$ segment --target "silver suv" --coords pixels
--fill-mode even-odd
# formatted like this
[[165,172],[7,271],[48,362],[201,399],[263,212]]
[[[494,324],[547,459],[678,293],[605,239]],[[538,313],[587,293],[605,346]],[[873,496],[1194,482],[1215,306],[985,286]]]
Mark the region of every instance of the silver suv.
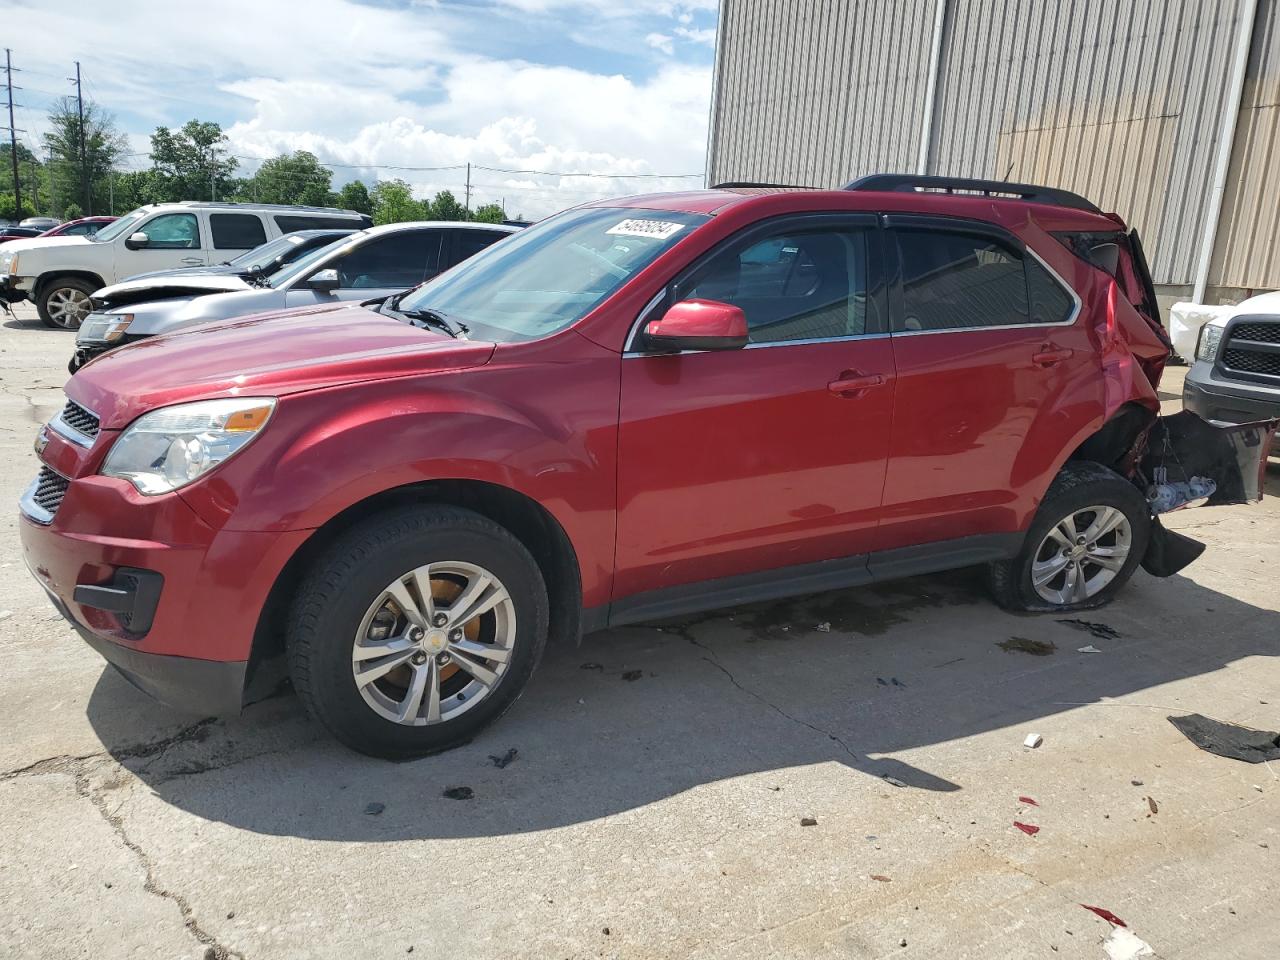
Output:
[[93,295],[93,309],[78,330],[75,353],[68,368],[73,372],[93,358],[117,346],[202,323],[272,311],[350,301],[377,300],[414,287],[521,228],[514,226],[468,222],[410,222],[368,228],[314,251],[270,274],[248,276],[181,274],[131,280],[103,288]]

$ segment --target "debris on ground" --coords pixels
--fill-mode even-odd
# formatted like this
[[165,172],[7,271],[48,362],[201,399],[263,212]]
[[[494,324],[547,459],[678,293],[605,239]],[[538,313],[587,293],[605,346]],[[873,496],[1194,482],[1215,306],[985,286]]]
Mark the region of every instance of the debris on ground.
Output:
[[802,817],[800,820],[800,826],[805,827],[816,826],[818,822],[814,817]]
[[1126,923],[1109,910],[1096,906],[1081,903],[1081,907],[1094,913],[1111,924],[1122,927],[1127,927]]
[[497,769],[503,769],[515,760],[519,754],[517,748],[510,748],[507,752],[500,756],[494,755],[489,755],[489,759]]
[[1158,814],[1158,805],[1153,797],[1147,796],[1147,800],[1150,812],[1153,815]]
[[467,786],[450,787],[443,791],[442,795],[444,798],[456,800],[468,800],[473,798],[474,794],[473,789]]
[[643,670],[636,669],[623,672],[621,676],[623,680],[631,682],[635,681],[643,677]]
[[891,686],[904,687],[907,685],[894,676],[887,680],[883,678],[877,677],[878,684],[885,686]]
[[369,802],[364,809],[364,814],[374,816],[379,815],[385,811],[385,804],[378,802]]
[[1145,785],[1143,781],[1135,779],[1131,780],[1131,785],[1136,787]]
[[907,945],[907,941],[905,938],[901,938],[899,942],[899,946],[905,948]]
[[1262,731],[1219,721],[1197,714],[1178,717],[1169,716],[1168,720],[1194,744],[1201,749],[1222,757],[1253,763],[1280,759],[1280,733],[1272,731]]
[[1155,955],[1149,944],[1142,940],[1125,927],[1119,926],[1113,926],[1110,934],[1103,943],[1103,948],[1108,960],[1132,960],[1143,957],[1151,957]]
[[602,664],[595,662],[585,662],[580,665],[580,669],[585,670],[603,671],[604,667]]
[[12,614],[12,610],[0,610],[0,620],[8,619]]
[[1011,636],[1006,640],[995,644],[1007,653],[1020,652],[1035,656],[1047,656],[1053,654],[1057,648],[1053,642],[1036,640],[1018,636]]
[[1101,650],[1092,645],[1088,645],[1084,647],[1078,648],[1077,652],[1081,653],[1096,654],[1101,653]]
[[1034,825],[1014,821],[1013,825],[1020,830],[1029,836],[1033,836],[1040,832],[1041,827]]
[[1038,748],[1043,742],[1042,736],[1034,732],[1027,735],[1023,742],[1024,747],[1032,749]]
[[906,783],[894,777],[886,775],[882,777],[884,781],[896,787],[907,787]]
[[1121,639],[1121,634],[1113,628],[1103,623],[1096,622],[1079,619],[1059,619],[1058,622],[1079,630],[1089,633],[1097,639],[1112,640]]
[[1019,796],[1018,801],[1023,804],[1034,806],[1039,806],[1038,802],[1029,796]]
[[878,874],[874,874],[870,875],[870,879],[874,881],[887,883],[892,882],[890,877]]
[[831,631],[831,622],[822,622],[817,624],[815,628],[817,632],[828,633]]

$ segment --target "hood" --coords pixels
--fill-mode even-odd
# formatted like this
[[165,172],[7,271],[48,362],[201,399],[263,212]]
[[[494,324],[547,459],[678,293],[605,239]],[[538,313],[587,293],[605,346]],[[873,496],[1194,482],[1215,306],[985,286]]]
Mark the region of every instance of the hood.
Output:
[[1254,314],[1272,314],[1280,316],[1280,291],[1274,291],[1253,296],[1232,307],[1226,308],[1221,308],[1221,312],[1206,321],[1206,325],[1220,326],[1225,327],[1228,322],[1237,315]]
[[21,239],[13,239],[5,243],[5,253],[20,253],[25,251],[46,249],[54,247],[80,246],[93,244],[93,241],[83,236],[76,235],[72,236],[36,237]]
[[92,295],[96,305],[109,308],[147,300],[241,291],[254,289],[237,274],[204,274],[181,272],[168,272],[158,277],[134,278],[104,287]]
[[138,274],[125,278],[122,283],[145,280],[154,281],[160,279],[174,279],[195,276],[246,276],[251,273],[248,269],[225,264],[200,267],[187,267],[147,272]]
[[119,429],[148,410],[176,403],[241,395],[280,396],[322,387],[480,366],[489,361],[496,346],[490,342],[455,340],[442,333],[419,328],[359,306],[347,305],[283,311],[197,326],[111,351],[86,365],[66,383],[66,395],[97,413],[105,429]]

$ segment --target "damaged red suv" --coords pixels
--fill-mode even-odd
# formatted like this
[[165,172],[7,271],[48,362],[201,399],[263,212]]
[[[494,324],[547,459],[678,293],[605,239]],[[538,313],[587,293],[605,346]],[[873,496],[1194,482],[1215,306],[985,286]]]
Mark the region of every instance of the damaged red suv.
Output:
[[1159,418],[1156,389],[1168,352],[1140,245],[1119,218],[1066,191],[996,182],[874,176],[836,192],[741,185],[588,204],[543,221],[420,287],[376,305],[332,305],[212,324],[117,350],[87,365],[66,384],[67,405],[37,439],[42,468],[21,501],[21,533],[28,566],[79,634],[141,689],[180,709],[232,714],[282,661],[308,710],[342,742],[375,756],[413,757],[464,742],[514,703],[548,641],[610,626],[974,564],[987,564],[994,598],[1009,609],[1066,611],[1105,603],[1140,566],[1165,576],[1192,560],[1201,546],[1161,528],[1158,513],[1188,503],[1256,500],[1272,422],[1219,429],[1189,414]]

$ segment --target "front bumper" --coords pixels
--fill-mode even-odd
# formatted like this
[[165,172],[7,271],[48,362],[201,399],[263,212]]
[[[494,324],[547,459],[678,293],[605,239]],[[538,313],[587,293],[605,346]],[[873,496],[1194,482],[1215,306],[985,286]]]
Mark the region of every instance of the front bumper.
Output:
[[10,276],[0,279],[0,301],[11,304],[15,304],[26,300],[30,297],[29,290],[18,286],[18,279]]
[[1211,422],[1239,424],[1280,417],[1280,387],[1272,387],[1264,384],[1224,379],[1215,375],[1214,363],[1197,360],[1188,372],[1184,383],[1183,400],[1184,408]]

